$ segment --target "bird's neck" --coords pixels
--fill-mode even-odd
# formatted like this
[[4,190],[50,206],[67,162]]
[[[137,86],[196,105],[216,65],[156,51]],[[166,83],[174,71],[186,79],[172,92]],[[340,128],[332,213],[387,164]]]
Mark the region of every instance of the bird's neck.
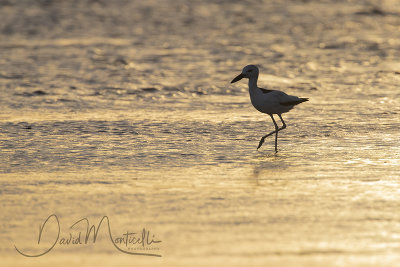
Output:
[[250,77],[249,79],[248,86],[249,84],[249,89],[255,89],[257,88],[257,84],[258,76],[254,76],[256,77]]

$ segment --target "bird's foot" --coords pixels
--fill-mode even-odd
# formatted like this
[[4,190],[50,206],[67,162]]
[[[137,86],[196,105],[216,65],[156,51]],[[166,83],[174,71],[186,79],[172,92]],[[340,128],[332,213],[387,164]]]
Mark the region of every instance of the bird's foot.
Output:
[[266,137],[262,137],[257,148],[257,150],[261,147],[264,142],[265,138]]

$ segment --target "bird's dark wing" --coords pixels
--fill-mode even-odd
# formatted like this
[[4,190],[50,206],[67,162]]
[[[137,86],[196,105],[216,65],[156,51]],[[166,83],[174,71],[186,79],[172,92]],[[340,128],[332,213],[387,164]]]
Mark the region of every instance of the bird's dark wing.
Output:
[[281,105],[286,106],[291,106],[299,104],[303,102],[309,101],[308,100],[308,98],[298,98],[298,100],[289,101],[281,102],[280,103]]
[[259,88],[262,92],[264,94],[266,94],[274,91],[276,90],[271,90],[267,89]]

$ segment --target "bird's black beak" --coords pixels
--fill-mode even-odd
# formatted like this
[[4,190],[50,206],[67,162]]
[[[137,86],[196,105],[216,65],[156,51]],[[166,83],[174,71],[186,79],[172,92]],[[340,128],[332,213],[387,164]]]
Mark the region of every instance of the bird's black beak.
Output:
[[232,83],[234,83],[242,79],[243,77],[244,79],[244,75],[242,73],[240,74],[234,78],[231,82]]

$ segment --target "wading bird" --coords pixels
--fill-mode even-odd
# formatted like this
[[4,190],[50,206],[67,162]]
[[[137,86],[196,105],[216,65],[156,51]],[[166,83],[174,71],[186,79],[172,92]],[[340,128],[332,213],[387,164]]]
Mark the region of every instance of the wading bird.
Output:
[[[285,113],[292,109],[296,105],[308,101],[308,98],[300,98],[296,96],[292,96],[278,90],[269,90],[257,87],[257,82],[259,74],[259,70],[257,66],[253,65],[248,65],[243,68],[242,73],[235,77],[230,83],[234,83],[244,78],[248,78],[249,80],[248,84],[250,97],[252,105],[259,111],[263,113],[268,114],[271,118],[275,126],[275,130],[268,134],[262,137],[257,148],[258,150],[264,142],[265,138],[275,133],[275,153],[277,153],[277,146],[278,132],[286,128],[286,125],[282,117],[282,113]],[[279,128],[272,114],[277,114],[282,122],[283,126]]]

